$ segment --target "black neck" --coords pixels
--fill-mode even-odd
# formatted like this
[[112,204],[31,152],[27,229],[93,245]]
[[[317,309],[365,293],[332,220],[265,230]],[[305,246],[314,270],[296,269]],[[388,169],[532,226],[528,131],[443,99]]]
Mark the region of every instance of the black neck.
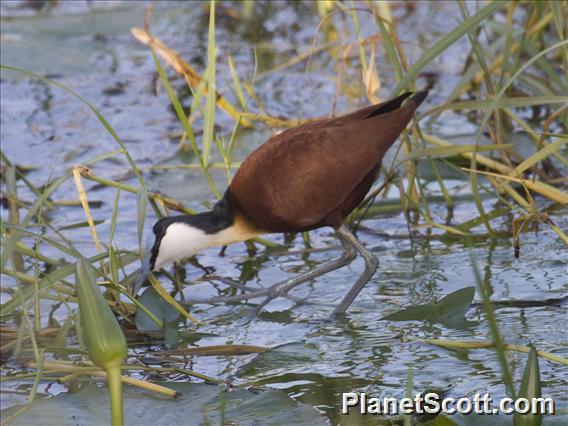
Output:
[[217,202],[211,211],[200,213],[193,215],[182,215],[163,218],[156,222],[152,230],[157,238],[162,237],[169,225],[176,222],[185,223],[193,227],[201,230],[207,234],[214,234],[231,226],[234,222],[234,212],[230,202],[230,198],[227,192],[224,197]]

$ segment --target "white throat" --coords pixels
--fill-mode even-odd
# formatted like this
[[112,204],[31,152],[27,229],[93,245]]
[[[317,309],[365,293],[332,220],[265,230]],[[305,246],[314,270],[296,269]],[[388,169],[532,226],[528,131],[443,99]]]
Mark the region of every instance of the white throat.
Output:
[[167,230],[160,243],[158,254],[155,261],[154,270],[158,269],[176,261],[193,256],[203,249],[210,247],[227,245],[232,243],[246,240],[254,237],[259,234],[236,224],[213,234],[208,234],[201,230],[186,223],[180,222],[174,222],[168,226]]

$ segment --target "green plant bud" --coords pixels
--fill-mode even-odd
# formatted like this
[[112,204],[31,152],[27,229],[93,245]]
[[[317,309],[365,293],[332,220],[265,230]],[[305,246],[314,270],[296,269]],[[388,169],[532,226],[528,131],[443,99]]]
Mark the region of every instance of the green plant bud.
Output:
[[83,333],[83,339],[87,348],[91,361],[101,368],[107,369],[114,366],[120,366],[127,355],[127,344],[123,333],[114,315],[98,287],[93,269],[83,257],[76,265],[76,286],[79,302],[80,321]]

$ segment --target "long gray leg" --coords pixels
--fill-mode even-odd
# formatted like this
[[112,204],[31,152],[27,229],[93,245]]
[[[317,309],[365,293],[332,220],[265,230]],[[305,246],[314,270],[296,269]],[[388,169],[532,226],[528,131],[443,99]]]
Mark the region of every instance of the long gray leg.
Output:
[[345,247],[346,243],[359,252],[363,257],[365,264],[365,269],[354,285],[351,288],[336,308],[335,307],[334,314],[336,315],[345,313],[353,301],[357,296],[376,271],[379,263],[377,258],[365,248],[363,244],[349,231],[345,225],[342,225],[337,231],[338,236],[342,241]]
[[336,230],[336,234],[343,246],[343,253],[340,258],[327,262],[308,272],[301,274],[281,283],[276,284],[266,289],[259,290],[236,296],[206,299],[190,299],[189,303],[208,303],[212,304],[243,301],[266,296],[265,300],[257,307],[256,312],[260,311],[266,305],[276,298],[282,296],[287,296],[287,292],[305,282],[347,265],[355,258],[357,251],[361,254],[365,263],[365,269],[358,279],[341,301],[334,311],[334,315],[344,314],[353,301],[376,271],[378,267],[378,261],[376,257],[364,247],[361,243],[348,229],[344,224]]
[[287,292],[305,282],[316,278],[327,273],[340,268],[349,264],[353,261],[356,256],[356,248],[346,240],[337,229],[336,234],[342,244],[343,252],[341,257],[325,263],[314,269],[306,273],[297,276],[285,282],[270,287],[266,299],[256,308],[255,312],[259,312],[269,303],[273,300],[278,297],[287,295]]
[[[282,296],[287,296],[287,292],[305,282],[316,278],[329,272],[342,267],[352,262],[355,257],[357,252],[356,247],[345,238],[341,232],[343,225],[340,229],[336,230],[336,234],[341,242],[343,248],[343,252],[340,258],[329,261],[303,274],[298,275],[282,282],[265,289],[249,292],[241,295],[215,298],[205,299],[188,299],[188,303],[207,303],[212,304],[237,302],[262,297],[267,297],[257,309],[257,311],[261,309],[277,297]],[[346,231],[351,236],[353,235]]]

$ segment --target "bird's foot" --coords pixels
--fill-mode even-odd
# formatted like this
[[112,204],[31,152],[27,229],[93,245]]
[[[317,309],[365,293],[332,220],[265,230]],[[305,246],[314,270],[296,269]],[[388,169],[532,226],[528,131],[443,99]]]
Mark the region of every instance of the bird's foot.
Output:
[[307,303],[305,300],[288,294],[288,291],[307,280],[299,280],[297,276],[288,280],[273,285],[265,289],[256,289],[237,283],[232,280],[221,280],[232,287],[247,291],[246,293],[238,295],[202,299],[200,298],[192,298],[186,299],[189,304],[209,304],[214,305],[224,303],[233,303],[242,302],[262,297],[266,298],[256,307],[251,315],[256,316],[260,313],[265,306],[278,297],[285,297],[296,303]]
[[307,304],[311,303],[304,299],[288,294],[289,289],[283,288],[282,287],[283,284],[287,284],[289,282],[285,282],[274,285],[267,290],[269,291],[268,296],[258,305],[253,309],[249,315],[247,315],[247,319],[251,320],[258,316],[263,310],[266,306],[274,300],[280,297],[284,297],[288,299],[297,304]]

